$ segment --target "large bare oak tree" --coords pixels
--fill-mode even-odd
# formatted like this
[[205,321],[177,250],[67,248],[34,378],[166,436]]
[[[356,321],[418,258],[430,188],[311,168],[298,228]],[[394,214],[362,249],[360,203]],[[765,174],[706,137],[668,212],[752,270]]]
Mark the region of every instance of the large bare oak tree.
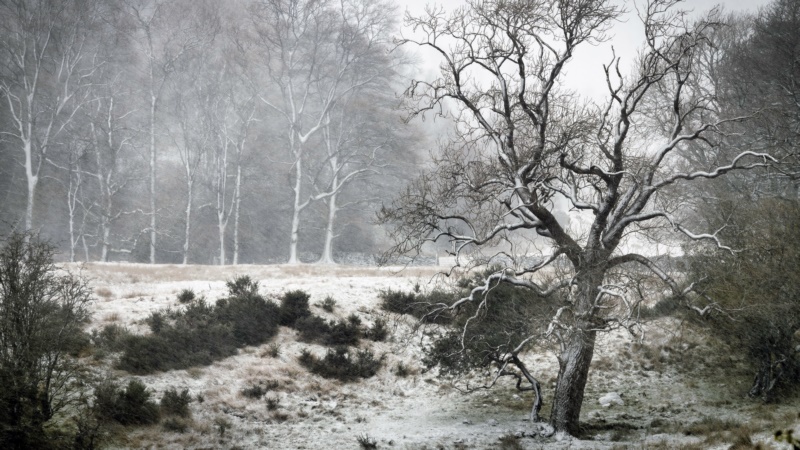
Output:
[[[576,434],[597,333],[620,326],[636,331],[635,305],[622,286],[621,270],[637,265],[651,271],[691,307],[703,312],[711,306],[701,297],[694,297],[647,255],[629,251],[628,238],[656,227],[674,231],[676,237],[720,243],[713,233],[700,232],[681,222],[680,206],[669,201],[669,191],[677,185],[761,166],[772,161],[768,155],[744,150],[720,165],[690,167],[678,151],[689,142],[712,147],[725,144],[726,125],[746,119],[706,113],[715,93],[705,88],[698,67],[699,50],[709,43],[706,36],[716,25],[712,15],[692,23],[674,9],[675,0],[655,0],[637,6],[645,31],[643,47],[630,74],[623,74],[620,60],[611,54],[604,69],[608,98],[599,104],[581,101],[563,86],[563,75],[577,49],[601,41],[621,12],[612,2],[601,0],[474,0],[452,13],[431,8],[425,16],[406,19],[413,31],[402,43],[432,50],[442,60],[440,77],[429,81],[414,81],[408,90],[414,114],[450,112],[456,121],[455,137],[435,157],[435,165],[380,214],[383,221],[393,225],[394,253],[420,252],[426,242],[449,242],[458,265],[483,266],[505,259],[505,268],[492,271],[466,296],[447,307],[455,309],[467,303],[478,304],[477,312],[493,307],[486,294],[500,282],[534,290],[534,300],[559,292],[560,302],[546,328],[510,347],[503,357],[509,371],[529,344],[542,336],[557,342],[559,367],[550,420],[556,430]],[[544,250],[540,258],[518,257],[523,245]],[[666,133],[659,133],[649,118],[656,111],[661,122],[670,124]]]

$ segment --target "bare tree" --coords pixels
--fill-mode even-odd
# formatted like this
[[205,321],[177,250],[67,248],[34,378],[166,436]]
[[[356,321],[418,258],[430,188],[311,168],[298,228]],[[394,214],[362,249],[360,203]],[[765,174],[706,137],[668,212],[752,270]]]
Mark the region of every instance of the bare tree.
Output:
[[149,228],[150,240],[150,264],[155,263],[157,242],[157,154],[157,117],[164,94],[164,88],[174,73],[177,64],[195,49],[202,46],[206,39],[203,33],[202,26],[189,11],[188,3],[176,2],[167,2],[160,0],[129,0],[122,6],[134,23],[131,39],[136,44],[139,54],[144,60],[145,71],[144,75],[149,107],[149,124],[147,134],[149,138],[149,180],[150,224]]
[[11,119],[11,126],[1,134],[14,139],[20,146],[27,183],[27,197],[24,224],[25,231],[33,229],[36,194],[43,166],[51,155],[56,139],[73,119],[85,98],[86,84],[95,66],[94,61],[85,51],[87,37],[95,13],[93,2],[52,2],[41,0],[0,1],[0,25],[3,38],[0,42],[0,88]]
[[[403,40],[432,50],[442,59],[440,78],[432,81],[414,81],[408,91],[415,114],[456,106],[457,138],[442,149],[434,168],[424,173],[396,202],[382,211],[383,220],[394,225],[395,253],[419,252],[425,242],[448,241],[459,265],[480,266],[506,261],[504,269],[492,271],[468,295],[445,307],[453,310],[469,302],[480,312],[492,307],[486,295],[498,281],[529,289],[542,299],[560,292],[558,304],[545,329],[512,345],[502,358],[507,368],[530,343],[550,339],[557,343],[559,368],[550,421],[556,430],[576,434],[597,333],[620,326],[637,333],[636,305],[624,288],[624,271],[634,264],[647,269],[669,286],[691,308],[705,312],[714,307],[685,289],[649,256],[629,251],[628,238],[652,227],[668,228],[688,240],[707,240],[722,246],[714,233],[697,233],[679,221],[678,206],[668,201],[672,186],[766,165],[772,159],[766,154],[742,151],[721,165],[685,168],[678,150],[691,141],[716,146],[728,125],[744,118],[703,115],[714,93],[694,89],[691,81],[698,76],[697,56],[715,25],[712,17],[688,24],[685,14],[673,10],[676,0],[652,0],[638,8],[645,28],[644,46],[632,75],[622,75],[616,56],[604,67],[609,99],[602,105],[583,104],[561,86],[561,76],[577,48],[600,40],[621,11],[610,2],[593,0],[543,1],[469,1],[469,6],[449,14],[433,8],[425,17],[406,19],[416,35]],[[644,117],[646,100],[652,96],[670,99],[662,113],[671,125],[668,132],[655,138]],[[517,256],[523,245],[545,249],[538,259]],[[569,226],[558,206],[565,203],[575,221]],[[545,268],[554,278],[542,277]]]
[[292,187],[294,195],[290,235],[289,264],[299,263],[297,253],[301,214],[312,202],[331,197],[332,192],[311,192],[304,184],[310,150],[310,140],[321,132],[330,121],[330,113],[342,99],[373,83],[382,76],[376,57],[386,49],[388,33],[391,29],[390,9],[384,2],[368,2],[360,0],[322,1],[288,0],[264,0],[254,4],[253,13],[257,44],[263,51],[269,80],[278,86],[280,94],[272,96],[263,91],[259,96],[263,103],[278,114],[286,122],[286,131],[293,172]]
[[[209,177],[213,198],[213,204],[216,215],[219,240],[219,265],[225,265],[227,260],[226,253],[226,232],[231,217],[233,217],[233,247],[232,264],[239,264],[239,223],[245,150],[248,145],[252,127],[257,120],[256,100],[253,94],[241,88],[244,83],[236,83],[242,79],[224,64],[219,76],[218,89],[208,111],[211,128],[215,136],[214,151],[209,166]],[[229,178],[233,178],[233,187],[230,186]]]

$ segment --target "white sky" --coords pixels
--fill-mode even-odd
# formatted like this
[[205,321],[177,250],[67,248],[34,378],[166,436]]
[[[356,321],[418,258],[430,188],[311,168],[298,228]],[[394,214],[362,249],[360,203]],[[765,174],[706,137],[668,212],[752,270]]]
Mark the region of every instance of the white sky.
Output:
[[[610,61],[612,44],[617,55],[621,57],[623,68],[632,61],[638,47],[642,43],[643,29],[632,0],[618,0],[628,11],[621,22],[615,24],[609,33],[611,40],[597,47],[585,46],[577,50],[571,62],[567,65],[566,84],[583,96],[597,99],[605,94],[606,90],[602,66]],[[698,14],[707,11],[716,5],[721,5],[725,11],[731,12],[754,11],[770,2],[766,0],[684,0],[682,8],[693,11]],[[449,11],[467,2],[464,0],[407,0],[399,2],[401,12],[407,10],[415,15],[423,15],[425,4],[442,5]],[[425,72],[431,71],[430,76],[435,76],[433,72],[438,66],[438,61],[431,55],[419,54],[422,64],[420,76]],[[416,52],[410,46],[407,51]]]

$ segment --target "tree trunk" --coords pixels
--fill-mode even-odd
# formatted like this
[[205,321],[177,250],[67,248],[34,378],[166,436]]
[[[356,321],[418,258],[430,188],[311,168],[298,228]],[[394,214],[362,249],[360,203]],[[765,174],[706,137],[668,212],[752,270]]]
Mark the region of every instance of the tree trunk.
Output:
[[155,265],[156,259],[156,241],[157,237],[156,228],[156,158],[155,135],[155,124],[156,104],[157,100],[155,95],[152,91],[152,73],[151,75],[151,94],[150,117],[150,152],[149,171],[150,181],[149,185],[150,203],[150,263]]
[[588,373],[594,350],[596,331],[579,331],[572,332],[559,358],[559,374],[555,390],[550,421],[556,431],[563,431],[573,435],[577,434],[579,430],[579,418],[584,397],[584,392],[588,377]]
[[582,274],[580,269],[576,278],[578,287],[573,308],[573,328],[565,335],[559,360],[559,373],[555,390],[550,422],[556,431],[569,433],[574,436],[579,432],[579,421],[589,369],[593,356],[596,338],[595,326],[591,319],[594,315],[594,304],[604,276],[602,271],[595,270]]
[[[190,242],[191,224],[191,216],[193,200],[193,183],[190,177],[187,183],[187,200],[185,214],[185,232],[183,250],[183,259],[182,264],[184,265],[188,264],[188,258]],[[189,176],[189,172],[187,167],[187,176]]]
[[240,192],[241,184],[241,164],[237,162],[237,172],[235,192],[235,203],[233,249],[233,265],[238,265],[239,261],[239,225],[240,203],[241,196]]
[[219,240],[220,245],[219,252],[219,265],[223,266],[226,264],[225,241],[225,230],[226,226],[224,222],[220,219],[218,222]]
[[38,183],[38,174],[34,172],[33,165],[32,145],[29,140],[24,142],[25,162],[27,181],[27,198],[25,220],[25,231],[28,232],[32,231],[33,227],[33,217],[35,194]]
[[300,158],[295,162],[296,174],[296,179],[294,189],[294,203],[291,227],[290,247],[288,264],[297,264],[299,261],[297,255],[297,248],[299,237],[300,213],[303,207],[300,200],[302,181],[302,168]]
[[329,197],[328,206],[328,214],[323,251],[319,263],[322,264],[335,264],[332,254],[332,244],[334,237],[334,227],[335,219],[338,207],[337,206],[337,194],[335,193]]

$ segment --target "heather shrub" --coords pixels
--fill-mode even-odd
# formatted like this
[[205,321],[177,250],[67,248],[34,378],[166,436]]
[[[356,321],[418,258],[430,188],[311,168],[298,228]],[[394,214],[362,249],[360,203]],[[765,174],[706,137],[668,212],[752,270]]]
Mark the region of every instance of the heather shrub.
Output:
[[160,403],[161,413],[164,415],[172,415],[185,418],[190,416],[189,404],[191,400],[188,389],[183,389],[180,394],[179,394],[175,388],[171,388],[165,391]]
[[124,339],[124,351],[116,367],[136,374],[143,374],[209,364],[216,360],[236,354],[237,348],[247,345],[259,345],[273,337],[277,331],[278,306],[257,294],[257,287],[251,282],[247,283],[235,280],[230,291],[241,294],[219,300],[215,306],[211,306],[201,299],[188,305],[183,311],[166,314],[155,313],[148,318],[153,334],[143,336],[129,336]]
[[374,321],[372,326],[367,329],[364,333],[364,337],[373,341],[380,342],[384,341],[387,339],[389,332],[386,321],[386,320],[379,318]]
[[337,347],[334,349],[329,349],[324,357],[321,359],[306,350],[302,352],[298,360],[301,364],[313,373],[326,378],[334,378],[346,382],[353,381],[359,378],[368,378],[374,376],[381,367],[383,362],[384,357],[376,358],[370,350],[358,350],[352,355],[347,347]]
[[244,296],[257,295],[258,287],[258,283],[246,275],[239,276],[232,280],[227,281],[226,284],[230,296]]
[[401,314],[410,314],[425,323],[447,324],[452,321],[452,314],[444,306],[452,304],[454,294],[441,290],[435,290],[428,293],[410,293],[388,289],[380,292],[381,304],[381,308],[386,311]]
[[301,290],[293,290],[285,293],[281,300],[280,311],[280,325],[294,327],[297,320],[311,315],[309,304],[309,300],[310,296],[305,292]]
[[177,300],[182,304],[190,303],[196,299],[196,295],[194,291],[190,289],[184,289],[179,293],[177,295]]
[[103,383],[95,389],[95,414],[102,419],[115,421],[123,425],[145,425],[158,423],[160,417],[159,406],[151,400],[151,393],[141,381],[134,379],[129,381],[126,388],[122,389],[110,382]]

